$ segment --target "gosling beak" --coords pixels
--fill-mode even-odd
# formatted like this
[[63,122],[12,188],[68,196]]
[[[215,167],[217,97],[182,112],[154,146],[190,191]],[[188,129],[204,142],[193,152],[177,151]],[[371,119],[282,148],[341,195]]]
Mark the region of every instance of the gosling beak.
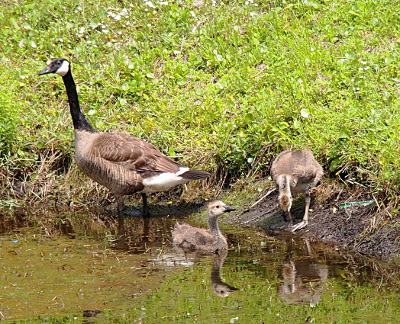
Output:
[[227,205],[223,207],[226,209],[223,211],[228,212],[234,211],[237,210],[233,207]]

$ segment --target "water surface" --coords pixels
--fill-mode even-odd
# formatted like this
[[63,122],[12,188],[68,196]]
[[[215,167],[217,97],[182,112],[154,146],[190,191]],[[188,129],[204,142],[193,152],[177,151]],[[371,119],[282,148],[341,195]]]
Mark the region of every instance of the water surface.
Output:
[[[400,283],[398,271],[385,263],[358,257],[351,253],[302,238],[298,235],[262,233],[231,227],[221,222],[220,227],[228,237],[230,248],[226,254],[217,255],[192,253],[186,254],[171,246],[171,230],[177,219],[169,215],[147,219],[128,218],[121,224],[107,216],[80,211],[75,213],[58,213],[43,210],[30,214],[3,215],[0,227],[0,319],[13,322],[19,321],[42,322],[52,320],[66,323],[79,321],[96,322],[151,323],[173,322],[186,323],[260,323],[285,322],[296,323],[313,322],[322,323],[375,322],[398,323],[400,312]],[[202,212],[186,216],[185,221],[195,225],[206,226],[205,216]]]

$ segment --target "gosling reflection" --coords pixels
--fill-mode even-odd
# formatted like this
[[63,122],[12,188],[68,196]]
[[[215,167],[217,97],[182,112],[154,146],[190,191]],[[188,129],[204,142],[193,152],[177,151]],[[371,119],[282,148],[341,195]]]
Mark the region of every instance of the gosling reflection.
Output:
[[227,255],[227,251],[221,251],[221,252],[214,254],[213,265],[212,264],[211,277],[211,283],[214,294],[219,297],[225,297],[229,296],[232,292],[239,290],[239,289],[232,286],[224,282],[221,278],[221,270],[224,262]]
[[293,260],[293,249],[292,240],[287,241],[287,252],[286,261],[283,265],[282,272],[282,277],[283,281],[279,288],[279,294],[282,299],[289,304],[308,304],[312,307],[316,305],[320,300],[323,289],[323,283],[328,279],[328,266],[324,263],[316,262],[312,256],[312,251],[309,241],[305,238],[305,242],[307,250],[307,258],[303,258],[298,260]]

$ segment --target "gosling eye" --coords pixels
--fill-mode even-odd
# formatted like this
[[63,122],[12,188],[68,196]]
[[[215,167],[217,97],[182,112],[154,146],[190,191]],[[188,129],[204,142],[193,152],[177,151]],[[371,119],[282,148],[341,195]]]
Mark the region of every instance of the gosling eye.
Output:
[[220,205],[217,205],[216,208],[220,208]]

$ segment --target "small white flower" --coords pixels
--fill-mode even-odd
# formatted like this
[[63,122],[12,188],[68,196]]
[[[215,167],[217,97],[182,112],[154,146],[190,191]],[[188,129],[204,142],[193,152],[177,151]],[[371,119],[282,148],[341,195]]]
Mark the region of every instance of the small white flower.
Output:
[[152,8],[156,8],[156,6],[150,1],[146,0],[144,1],[146,5]]

